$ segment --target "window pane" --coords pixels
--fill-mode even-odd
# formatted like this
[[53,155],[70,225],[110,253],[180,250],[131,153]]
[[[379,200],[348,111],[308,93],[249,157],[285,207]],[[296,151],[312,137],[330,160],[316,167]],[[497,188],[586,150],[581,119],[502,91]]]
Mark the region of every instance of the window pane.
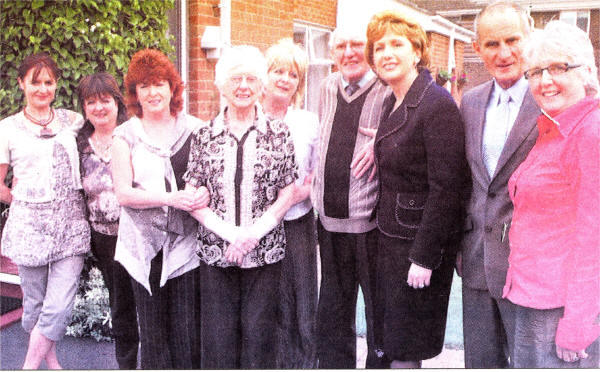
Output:
[[577,18],[576,25],[581,29],[586,32],[588,32],[589,14],[589,12],[578,12],[577,14]]
[[319,90],[321,81],[329,74],[329,65],[309,65],[307,78],[306,101],[306,109],[314,113],[318,113],[318,108],[320,92]]
[[314,56],[310,56],[319,59],[325,59],[329,57],[329,49],[328,45],[329,41],[330,33],[325,31],[315,29],[311,29],[311,40],[314,52]]

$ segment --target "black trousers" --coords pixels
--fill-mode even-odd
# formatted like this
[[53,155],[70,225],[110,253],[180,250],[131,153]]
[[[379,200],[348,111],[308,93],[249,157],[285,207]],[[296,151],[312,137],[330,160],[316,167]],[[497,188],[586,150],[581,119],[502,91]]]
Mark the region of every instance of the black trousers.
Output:
[[150,278],[150,284],[152,295],[139,283],[132,279],[133,287],[139,318],[141,345],[141,369],[195,369],[200,368],[200,341],[198,337],[198,323],[196,319],[198,304],[197,284],[199,280],[199,268],[194,269],[174,278],[168,280],[163,287],[159,286],[162,267],[162,250],[157,255],[151,262]]
[[375,323],[375,313],[380,311],[375,301],[376,285],[378,234],[378,229],[359,234],[328,232],[319,221],[317,228],[321,262],[321,280],[317,320],[317,352],[319,368],[335,369],[344,368],[356,368],[356,334],[355,329],[357,296],[359,283],[364,295],[367,326],[367,344],[368,350],[366,368],[381,368],[382,359],[378,356],[381,343],[381,325]]
[[312,209],[307,214],[297,219],[284,222],[286,238],[286,254],[282,262],[281,285],[281,327],[277,368],[307,369],[316,368],[316,314],[318,299],[318,288],[315,217]]
[[281,262],[256,268],[243,269],[237,267],[221,268],[211,266],[201,263],[201,292],[202,304],[201,319],[202,369],[273,369],[276,365],[279,294],[279,281],[281,273]]
[[117,237],[100,233],[91,229],[91,245],[92,253],[98,261],[98,267],[102,274],[106,286],[108,290],[112,321],[112,333],[115,340],[115,356],[120,369],[136,369],[139,343],[139,339],[137,317],[133,291],[129,274],[121,264],[114,259]]

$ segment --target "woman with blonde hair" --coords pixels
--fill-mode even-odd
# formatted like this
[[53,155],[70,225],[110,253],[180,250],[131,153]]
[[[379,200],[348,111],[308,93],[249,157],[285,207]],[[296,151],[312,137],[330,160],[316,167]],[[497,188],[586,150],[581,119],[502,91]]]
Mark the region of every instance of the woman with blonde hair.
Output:
[[317,160],[318,118],[316,114],[302,109],[308,62],[308,57],[301,47],[293,43],[292,39],[286,38],[271,46],[266,52],[266,56],[268,68],[267,81],[262,101],[263,109],[267,118],[283,120],[287,124],[292,138],[299,174],[296,184],[294,203],[284,216],[284,227],[286,238],[286,255],[282,262],[281,291],[281,329],[278,358],[278,368],[300,368],[304,369],[316,367],[316,341],[317,273],[315,217],[309,197],[313,170]]

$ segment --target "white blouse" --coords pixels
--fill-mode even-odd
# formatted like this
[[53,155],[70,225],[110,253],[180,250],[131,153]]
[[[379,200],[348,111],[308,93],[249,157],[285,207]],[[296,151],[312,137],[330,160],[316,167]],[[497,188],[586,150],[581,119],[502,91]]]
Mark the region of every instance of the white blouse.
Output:
[[82,188],[79,164],[79,158],[75,138],[84,123],[83,117],[79,114],[65,109],[55,109],[58,118],[49,126],[57,135],[47,138],[41,137],[28,123],[22,111],[0,121],[0,164],[8,164],[13,167],[14,177],[19,180],[12,188],[12,198],[16,200],[33,203],[48,202],[54,200],[55,196],[51,186],[52,168],[54,145],[57,141],[63,146],[68,155],[72,170],[73,184],[77,190]]

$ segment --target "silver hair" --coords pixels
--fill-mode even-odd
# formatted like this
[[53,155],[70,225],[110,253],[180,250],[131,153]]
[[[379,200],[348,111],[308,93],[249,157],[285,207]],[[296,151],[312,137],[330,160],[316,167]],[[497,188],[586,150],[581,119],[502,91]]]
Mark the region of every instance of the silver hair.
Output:
[[534,31],[524,50],[524,56],[527,61],[532,61],[540,54],[555,56],[558,58],[564,57],[570,61],[564,61],[576,64],[581,64],[583,68],[574,69],[583,79],[587,96],[597,96],[600,91],[598,77],[598,70],[595,61],[594,50],[591,42],[587,34],[576,26],[557,20],[549,22],[544,29],[539,29]]
[[499,0],[492,3],[488,5],[479,12],[476,17],[474,21],[474,31],[476,40],[479,40],[479,35],[478,30],[480,26],[481,18],[489,13],[497,12],[501,10],[510,9],[514,10],[521,19],[522,30],[525,35],[528,35],[532,29],[534,23],[532,17],[527,13],[525,9],[518,4],[512,1],[503,0]]
[[350,39],[362,41],[366,43],[367,39],[366,34],[366,25],[361,25],[348,23],[344,25],[339,25],[331,34],[329,41],[329,46],[330,50],[333,50],[336,40],[340,38]]
[[230,76],[231,71],[235,68],[241,66],[253,72],[265,86],[267,82],[267,62],[264,56],[257,47],[246,45],[239,45],[230,47],[224,49],[220,58],[215,66],[215,85],[220,89]]

